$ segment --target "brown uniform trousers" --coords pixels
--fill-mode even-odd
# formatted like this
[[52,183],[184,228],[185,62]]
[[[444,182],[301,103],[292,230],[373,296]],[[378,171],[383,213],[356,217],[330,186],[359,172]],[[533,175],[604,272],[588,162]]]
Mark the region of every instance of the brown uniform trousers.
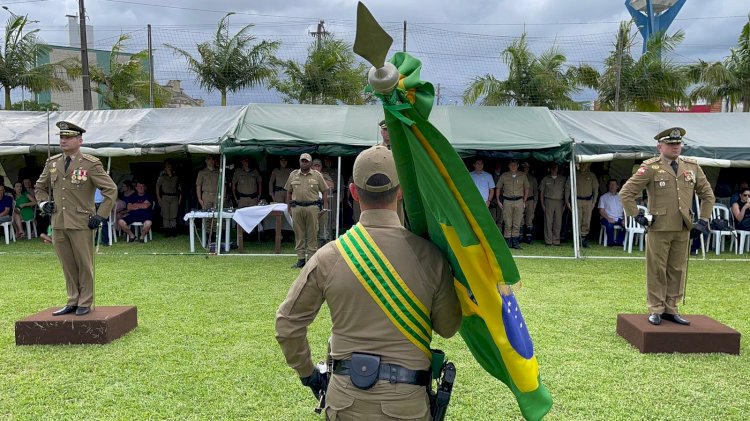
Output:
[[519,171],[514,178],[510,172],[503,173],[498,180],[496,187],[501,194],[501,199],[503,199],[503,208],[502,212],[504,225],[504,238],[517,237],[520,235],[520,228],[522,224],[524,212],[524,192],[529,190],[529,181],[525,174]]
[[261,181],[261,177],[257,170],[251,170],[248,172],[241,168],[239,168],[233,173],[232,185],[236,190],[237,201],[239,209],[240,208],[257,205],[259,201],[258,186]]
[[[45,167],[36,184],[35,195],[39,203],[51,200],[55,202],[55,209],[51,219],[53,230],[53,244],[64,273],[67,290],[67,305],[73,306],[90,307],[94,304],[93,241],[94,231],[88,228],[89,216],[97,214],[107,219],[113,207],[117,194],[117,188],[96,157],[78,152],[73,156],[67,170],[64,169],[65,158],[62,154],[51,157],[46,163]],[[96,188],[100,189],[104,199],[96,212],[94,204],[94,195]],[[51,187],[52,197],[47,193]]]
[[201,187],[201,198],[203,202],[203,210],[207,209],[216,208],[218,204],[218,196],[217,191],[220,173],[218,169],[210,170],[207,167],[198,172],[196,180],[196,185]]
[[544,198],[545,230],[544,228],[545,244],[554,245],[560,245],[560,240],[563,214],[565,201],[564,199],[566,178],[560,175],[555,178],[548,175],[542,181],[540,191]]
[[276,168],[272,171],[269,182],[269,193],[272,197],[274,202],[279,203],[285,203],[287,191],[284,188],[293,169],[285,167],[286,168]]
[[[333,329],[331,333],[331,357],[338,360],[350,359],[353,352],[380,355],[383,363],[397,364],[412,370],[426,370],[430,365],[427,356],[409,341],[393,324],[360,283],[345,263],[334,242],[321,248],[304,267],[276,314],[276,336],[288,364],[301,378],[310,375],[314,367],[306,331],[324,302],[329,308]],[[413,234],[404,228],[392,210],[366,210],[360,215],[362,224],[418,300],[424,304],[431,319],[433,330],[445,338],[455,334],[461,323],[461,311],[452,282],[453,276],[447,261],[432,243]],[[371,389],[363,390],[354,387],[348,376],[333,375],[327,391],[325,412],[327,420],[392,420],[397,419],[430,420],[426,387],[379,380]]]
[[[597,201],[599,184],[595,175],[589,171],[576,171],[577,199],[577,203],[579,220],[579,229],[581,237],[585,237],[589,234],[593,208]],[[566,185],[566,192],[565,196],[566,200],[570,200],[570,180],[568,179]]]
[[626,215],[635,216],[638,212],[635,199],[645,187],[648,194],[649,211],[654,217],[646,238],[647,245],[646,254],[647,304],[650,313],[678,314],[677,303],[681,300],[684,293],[684,278],[686,273],[689,248],[689,232],[693,225],[693,215],[692,204],[695,193],[701,201],[700,217],[707,220],[710,216],[715,200],[711,187],[699,165],[692,159],[678,158],[678,168],[676,174],[671,167],[671,161],[660,156],[644,161],[636,173],[625,184],[619,193]]
[[179,178],[175,175],[169,176],[165,173],[161,174],[157,181],[156,188],[159,193],[160,191],[160,205],[164,228],[175,228],[177,224],[177,218],[179,202],[179,193],[180,185]]
[[527,173],[527,177],[529,181],[529,192],[528,197],[524,211],[524,224],[527,228],[526,236],[533,236],[533,230],[535,213],[537,202],[536,198],[538,194],[538,182],[535,176],[528,174]]
[[[317,251],[318,216],[320,209],[317,204],[305,205],[296,204],[292,210],[293,228],[295,235],[295,249],[299,260],[309,258]],[[306,203],[318,201],[322,192],[326,192],[328,187],[320,172],[310,169],[307,173],[303,173],[299,170],[294,170],[290,175],[284,189],[291,193],[291,202]]]

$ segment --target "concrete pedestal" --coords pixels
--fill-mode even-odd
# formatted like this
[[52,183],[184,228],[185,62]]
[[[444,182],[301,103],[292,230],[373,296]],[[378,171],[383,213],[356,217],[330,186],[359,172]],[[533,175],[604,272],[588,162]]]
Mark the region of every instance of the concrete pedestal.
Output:
[[647,314],[619,314],[617,318],[617,333],[638,349],[642,353],[725,353],[739,355],[740,351],[740,333],[706,316],[698,315],[682,315],[692,323],[687,327],[664,319],[660,325],[653,325],[649,323]]
[[56,345],[79,344],[106,344],[122,336],[137,327],[137,308],[133,306],[112,306],[110,307],[95,307],[88,315],[78,316],[73,313],[61,316],[53,316],[52,312],[58,310],[58,307],[48,309],[16,322],[15,329],[16,345]]

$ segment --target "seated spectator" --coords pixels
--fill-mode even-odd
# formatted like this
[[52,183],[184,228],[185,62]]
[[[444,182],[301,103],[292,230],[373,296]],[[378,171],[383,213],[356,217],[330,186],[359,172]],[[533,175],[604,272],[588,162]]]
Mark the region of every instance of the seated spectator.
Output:
[[6,189],[4,184],[0,183],[0,223],[10,222],[12,217],[13,199],[12,195],[6,194]]
[[135,193],[124,198],[126,214],[117,221],[119,228],[128,235],[130,241],[135,241],[136,237],[130,229],[129,225],[135,222],[143,223],[143,227],[141,233],[140,242],[144,242],[152,224],[152,207],[154,202],[150,194],[146,193],[146,187],[143,183],[139,181],[135,183]]
[[739,230],[750,231],[750,188],[745,187],[744,189],[739,192],[738,199],[730,206],[735,219],[735,228]]
[[743,181],[739,183],[739,187],[737,191],[731,196],[730,201],[730,206],[739,200],[743,191],[749,188],[748,182],[747,181]]
[[[607,239],[607,246],[622,246],[625,237],[624,210],[618,192],[619,184],[617,180],[611,179],[608,183],[608,192],[601,196],[599,203],[600,222],[606,231]],[[616,239],[614,233],[614,226],[621,226]]]
[[120,187],[120,191],[116,203],[116,218],[120,219],[127,214],[126,203],[126,199],[136,193],[130,180],[125,180]]
[[[16,226],[16,230],[21,238],[27,234],[24,232],[24,222],[33,220],[35,217],[35,207],[37,203],[34,195],[25,190],[22,182],[19,181],[14,184],[15,204],[17,210],[13,215],[14,221]],[[30,237],[33,233],[27,233]]]

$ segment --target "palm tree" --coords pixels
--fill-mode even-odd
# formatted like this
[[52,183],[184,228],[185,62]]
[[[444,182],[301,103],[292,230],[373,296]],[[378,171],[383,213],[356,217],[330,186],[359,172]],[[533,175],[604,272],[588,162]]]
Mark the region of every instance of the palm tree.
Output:
[[351,45],[340,39],[327,35],[313,43],[309,48],[306,62],[301,64],[293,60],[283,61],[279,64],[287,78],[275,79],[270,86],[285,95],[284,102],[290,103],[294,102],[302,104],[335,104],[340,102],[351,105],[360,105],[370,101],[362,94],[367,83],[367,66],[363,63],[358,63],[352,50]]
[[71,89],[67,82],[58,76],[61,70],[60,63],[37,64],[37,56],[48,53],[52,50],[47,46],[40,44],[37,35],[38,29],[23,33],[25,27],[28,22],[28,17],[12,15],[6,24],[4,41],[0,55],[0,84],[4,89],[6,110],[11,108],[11,91],[16,88],[27,89],[34,93],[40,93],[46,91],[70,91]]
[[227,92],[234,92],[262,84],[272,79],[276,74],[276,59],[274,55],[280,45],[278,41],[263,41],[253,45],[256,38],[249,34],[252,24],[247,25],[232,37],[229,36],[227,18],[234,13],[229,13],[220,20],[214,39],[210,42],[198,44],[197,49],[201,60],[196,59],[187,51],[171,45],[166,45],[176,53],[186,58],[189,70],[195,74],[200,86],[211,92],[215,89],[221,93],[221,105],[225,106],[227,102]]
[[490,74],[475,78],[464,92],[463,99],[466,104],[474,104],[479,100],[479,105],[499,105],[542,106],[554,109],[581,109],[581,104],[572,99],[572,95],[579,92],[582,87],[597,88],[598,72],[588,65],[565,67],[566,58],[556,47],[552,47],[538,57],[530,50],[524,33],[520,38],[509,45],[503,52],[503,61],[508,65],[508,78],[502,81]]
[[733,111],[741,102],[744,112],[750,112],[750,15],[749,21],[743,26],[737,47],[732,49],[730,55],[723,62],[708,63],[701,60],[698,64],[690,66],[688,72],[691,81],[698,85],[689,92],[692,100],[704,100],[708,102],[725,101],[727,111]]
[[[126,41],[131,38],[123,33],[111,49],[107,70],[99,65],[92,65],[89,70],[91,81],[95,84],[91,89],[100,95],[104,104],[110,109],[128,109],[148,107],[150,103],[150,75],[144,64],[148,59],[148,50],[144,50],[129,56],[123,52]],[[171,97],[170,93],[158,84],[154,84],[154,107],[159,108],[167,104]],[[82,73],[80,59],[72,59],[72,65],[68,65],[68,73],[72,76],[79,77]]]
[[686,69],[663,57],[663,53],[670,53],[684,40],[684,32],[680,30],[671,36],[661,32],[648,39],[647,52],[636,61],[632,56],[630,50],[632,43],[630,35],[631,22],[622,22],[616,38],[615,49],[605,61],[605,69],[599,81],[599,101],[601,109],[627,111],[660,111],[665,107],[682,105],[690,101],[685,92],[689,84]]

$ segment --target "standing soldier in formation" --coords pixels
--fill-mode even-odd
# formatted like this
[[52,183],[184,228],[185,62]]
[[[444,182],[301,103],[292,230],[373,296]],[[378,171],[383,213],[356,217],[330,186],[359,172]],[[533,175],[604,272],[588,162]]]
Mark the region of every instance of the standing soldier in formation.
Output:
[[529,183],[525,174],[518,171],[519,164],[517,160],[513,159],[508,164],[509,170],[501,175],[496,185],[496,200],[498,207],[502,210],[504,226],[504,236],[509,246],[515,249],[521,249],[520,244],[520,229],[523,218],[523,213],[529,193]]
[[[80,148],[83,142],[84,129],[72,123],[61,121],[55,125],[60,129],[60,146],[62,153],[49,158],[36,184],[35,195],[42,210],[51,217],[54,247],[63,270],[67,288],[67,305],[51,314],[55,316],[63,315],[75,312],[77,316],[88,314],[94,302],[93,233],[108,217],[114,206],[117,196],[117,187],[96,157],[81,153]],[[103,199],[97,211],[95,208],[94,197],[97,187],[101,192]]]
[[165,231],[165,236],[170,237],[177,235],[177,220],[179,205],[181,202],[181,185],[179,177],[175,174],[172,161],[168,160],[165,163],[165,168],[158,178],[156,185],[156,197],[161,210],[161,215],[163,220],[162,224]]
[[[577,191],[576,189],[579,224],[579,228],[581,239],[581,247],[588,247],[588,243],[587,236],[589,233],[593,210],[597,204],[599,191],[599,184],[596,176],[590,170],[590,163],[579,163],[579,169],[575,172]],[[571,199],[571,183],[569,178],[566,184],[565,198],[567,207],[572,210],[570,201]]]
[[284,187],[287,183],[289,177],[293,170],[287,167],[287,158],[284,156],[279,156],[279,167],[272,170],[269,181],[269,193],[275,203],[287,203],[287,192]]
[[537,202],[536,198],[538,193],[538,182],[536,177],[530,173],[530,166],[528,162],[524,161],[521,166],[521,170],[526,176],[529,182],[529,191],[524,212],[524,226],[525,224],[524,233],[525,241],[527,244],[531,244],[533,240],[533,223]]
[[328,211],[323,207],[323,203],[327,203],[327,193],[328,187],[321,173],[312,169],[312,158],[310,154],[304,152],[300,157],[300,169],[292,171],[284,188],[287,193],[286,203],[292,208],[293,228],[295,235],[295,247],[298,259],[293,268],[302,268],[306,261],[317,251],[318,218],[321,211]]
[[540,201],[544,214],[545,227],[544,229],[545,245],[559,246],[562,226],[564,206],[565,202],[564,197],[565,193],[566,177],[558,174],[558,164],[552,163],[549,167],[550,174],[544,177],[541,183],[540,190]]
[[[685,129],[675,127],[663,131],[655,136],[660,156],[646,160],[637,171],[625,184],[619,193],[626,215],[634,216],[637,222],[645,227],[650,226],[646,239],[647,243],[646,254],[647,298],[649,314],[648,321],[658,326],[663,318],[685,326],[691,323],[679,315],[677,306],[684,293],[684,280],[686,275],[690,233],[693,227],[702,234],[709,233],[708,222],[716,199],[704,173],[695,160],[680,156]],[[653,218],[650,224],[645,215],[637,213],[636,198],[645,188],[647,192],[649,212]],[[700,200],[700,218],[694,225],[692,204],[695,193]]]
[[240,208],[257,205],[261,193],[262,179],[258,171],[250,166],[250,157],[243,157],[241,161],[242,167],[236,170],[233,175],[231,186],[233,195],[239,209]]
[[329,230],[327,240],[333,238],[336,226],[336,209],[340,209],[340,206],[343,199],[343,194],[339,195],[337,203],[337,193],[338,189],[341,185],[341,181],[338,177],[337,168],[332,167],[334,157],[328,156],[323,157],[323,167],[321,171],[325,178],[326,174],[332,181],[333,185],[329,193],[328,202],[325,206],[331,211],[327,212],[328,220],[327,230]]
[[[310,388],[317,399],[326,391],[325,418],[329,420],[431,420],[427,387],[430,382],[430,362],[432,357],[429,347],[433,331],[446,338],[453,336],[461,325],[461,310],[453,284],[453,274],[448,262],[434,244],[405,230],[396,214],[397,198],[401,195],[396,167],[391,152],[383,146],[375,146],[362,152],[354,162],[352,194],[362,205],[361,223],[334,242],[327,244],[316,253],[298,276],[276,314],[276,338],[289,366],[295,370],[303,385]],[[330,310],[331,325],[330,356],[333,361],[330,382],[314,365],[307,335],[308,329],[324,302]],[[387,299],[396,310],[389,312],[390,305],[368,288],[369,277],[393,280],[395,295]],[[365,244],[372,253],[353,247],[351,241],[359,234],[364,236],[352,241]],[[413,334],[414,330],[424,329],[428,338],[418,338]],[[422,318],[413,309],[421,307]],[[400,315],[405,314],[415,322],[410,322]],[[369,265],[376,260],[382,264]]]
[[313,159],[312,169],[321,173],[325,181],[328,188],[327,191],[328,201],[323,206],[328,211],[319,213],[318,224],[318,244],[320,248],[330,240],[329,224],[329,216],[333,213],[330,211],[331,207],[331,192],[335,184],[333,180],[328,173],[323,172],[322,161],[319,159]]
[[214,209],[217,207],[219,180],[220,173],[216,165],[218,158],[214,155],[209,155],[205,157],[206,167],[198,172],[196,180],[196,194],[202,210]]

